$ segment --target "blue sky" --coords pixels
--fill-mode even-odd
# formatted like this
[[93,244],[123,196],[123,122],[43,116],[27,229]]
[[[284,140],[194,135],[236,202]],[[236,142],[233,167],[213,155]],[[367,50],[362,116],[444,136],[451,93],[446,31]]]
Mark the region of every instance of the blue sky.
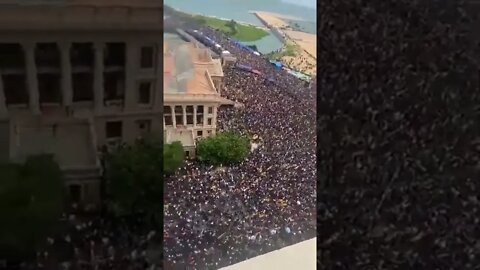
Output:
[[315,8],[316,8],[316,4],[317,0],[281,0],[284,2],[289,3],[296,4],[308,7]]

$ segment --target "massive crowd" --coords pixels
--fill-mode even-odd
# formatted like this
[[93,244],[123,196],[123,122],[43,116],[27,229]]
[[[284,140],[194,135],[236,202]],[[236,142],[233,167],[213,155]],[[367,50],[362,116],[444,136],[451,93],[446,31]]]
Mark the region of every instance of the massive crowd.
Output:
[[431,1],[409,0],[391,1],[341,0],[337,1],[319,1],[318,88],[318,120],[319,178],[323,186],[319,192],[318,228],[321,269],[477,269],[480,264],[479,218],[480,204],[478,179],[479,175],[480,100],[476,60],[467,32],[469,19],[458,1]]
[[237,47],[222,34],[208,28],[198,29],[213,39],[237,58],[238,63],[246,64],[260,71],[263,75],[257,75],[229,67],[224,69],[224,93],[227,98],[244,104],[241,108],[221,108],[218,123],[220,130],[235,130],[252,135],[257,146],[243,163],[234,166],[217,168],[207,167],[188,162],[182,172],[166,179],[164,253],[167,269],[190,267],[194,269],[216,269],[294,243],[314,237],[315,233],[316,182],[315,89],[311,88],[303,82],[282,70],[278,70],[264,58]]
[[112,217],[64,216],[64,229],[46,240],[47,247],[38,252],[34,263],[21,265],[21,269],[97,269],[154,270],[161,269],[164,260],[164,269],[215,269],[310,238],[315,237],[316,163],[315,147],[316,143],[315,126],[315,84],[307,84],[281,70],[276,70],[266,59],[235,47],[228,38],[210,29],[200,29],[215,38],[223,47],[229,49],[240,62],[250,65],[264,73],[259,76],[230,67],[225,69],[224,92],[227,98],[244,104],[239,108],[220,108],[218,123],[220,130],[233,130],[254,136],[255,148],[244,162],[235,166],[215,168],[202,166],[188,161],[179,173],[166,179],[163,255],[162,259],[161,232],[146,228],[134,219],[121,219]]
[[[221,130],[236,130],[253,135],[257,146],[243,163],[229,167],[211,168],[187,162],[179,174],[166,179],[164,246],[165,269],[214,269],[315,236],[317,217],[319,235],[320,269],[477,269],[480,261],[480,200],[478,189],[480,138],[480,101],[477,67],[471,45],[460,26],[468,19],[456,2],[442,1],[339,0],[335,1],[319,1],[319,78],[306,87],[304,83],[280,70],[276,70],[264,59],[236,47],[222,34],[207,28],[200,29],[234,54],[241,63],[247,64],[262,72],[262,77],[231,68],[225,69],[225,93],[228,98],[243,103],[243,108],[221,108],[218,124]],[[131,232],[135,225],[109,227],[102,223],[77,222],[71,217],[72,226],[81,233],[50,241],[66,252],[91,263],[101,264],[97,269],[140,269],[155,268],[148,253],[148,243],[159,234],[153,231]],[[316,162],[318,158],[319,203],[316,210]],[[41,253],[38,260],[46,265],[48,261],[48,254]],[[318,157],[315,153],[316,140],[315,123],[318,131]],[[82,250],[93,251],[82,254],[79,245],[87,246]],[[319,103],[315,111],[316,94]]]
[[97,216],[76,215],[72,214],[68,215],[64,214],[62,218],[62,230],[47,238],[45,247],[37,253],[36,258],[29,263],[21,263],[19,268],[10,268],[14,269],[85,269],[116,270],[155,270],[162,269],[161,246],[161,231],[147,230],[143,223],[143,219],[130,217],[126,219],[107,216],[101,218]]

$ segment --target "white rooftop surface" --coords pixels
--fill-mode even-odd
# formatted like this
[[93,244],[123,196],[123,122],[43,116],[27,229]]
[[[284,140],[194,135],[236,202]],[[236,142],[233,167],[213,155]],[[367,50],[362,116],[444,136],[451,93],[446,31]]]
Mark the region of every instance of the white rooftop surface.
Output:
[[266,254],[220,269],[221,270],[301,270],[316,270],[316,238],[314,238]]

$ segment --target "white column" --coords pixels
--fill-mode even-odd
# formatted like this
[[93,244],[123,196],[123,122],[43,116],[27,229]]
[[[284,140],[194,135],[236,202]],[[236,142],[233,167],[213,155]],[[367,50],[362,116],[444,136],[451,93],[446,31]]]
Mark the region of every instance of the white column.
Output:
[[94,105],[97,112],[102,110],[104,106],[104,80],[103,76],[104,70],[104,43],[95,43],[94,48],[95,54],[94,81]]
[[8,111],[7,109],[5,96],[4,91],[3,81],[2,74],[0,74],[0,118],[5,118],[7,115]]
[[170,106],[172,114],[172,119],[173,127],[176,128],[176,122],[175,109],[175,105],[171,105],[173,106]]
[[162,105],[163,107],[163,44],[157,44],[156,48],[154,53],[156,54],[155,64],[156,68],[155,77],[156,78],[155,83],[155,87],[153,90],[153,100],[154,108],[157,109],[161,108]]
[[27,43],[23,45],[25,56],[27,76],[27,83],[29,95],[29,101],[30,109],[33,114],[40,114],[39,95],[38,85],[37,70],[35,60],[35,43]]
[[215,77],[214,83],[215,87],[216,88],[218,93],[220,93],[221,89],[220,88],[220,81],[218,77]]
[[70,55],[71,43],[65,42],[60,44],[61,58],[62,80],[62,98],[63,106],[70,106],[72,102],[73,95],[72,80],[72,69]]
[[212,125],[216,126],[214,125],[216,125],[217,117],[217,106],[214,106],[213,109],[213,114]]
[[182,105],[183,119],[183,124],[186,128],[187,124],[187,120],[186,107],[185,105]]
[[222,91],[222,81],[220,77],[219,79],[217,79],[217,91],[220,95]]
[[193,123],[194,129],[197,125],[197,105],[194,105],[193,114],[194,115],[193,119]]
[[203,125],[206,126],[207,126],[208,122],[207,123],[208,113],[208,108],[209,106],[204,105],[203,116]]

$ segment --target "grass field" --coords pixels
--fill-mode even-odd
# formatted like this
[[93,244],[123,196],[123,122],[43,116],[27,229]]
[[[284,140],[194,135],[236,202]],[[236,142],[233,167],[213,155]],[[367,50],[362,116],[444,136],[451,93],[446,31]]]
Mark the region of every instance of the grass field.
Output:
[[236,23],[232,23],[231,21],[219,19],[218,18],[196,15],[195,18],[201,23],[209,26],[213,28],[221,31],[227,35],[240,41],[249,42],[258,40],[270,34],[263,29],[258,27]]
[[282,50],[277,52],[273,52],[267,55],[267,57],[271,60],[278,60],[282,58],[283,57],[288,56],[295,57],[298,52],[300,48],[295,44],[290,42],[285,45],[285,46]]

